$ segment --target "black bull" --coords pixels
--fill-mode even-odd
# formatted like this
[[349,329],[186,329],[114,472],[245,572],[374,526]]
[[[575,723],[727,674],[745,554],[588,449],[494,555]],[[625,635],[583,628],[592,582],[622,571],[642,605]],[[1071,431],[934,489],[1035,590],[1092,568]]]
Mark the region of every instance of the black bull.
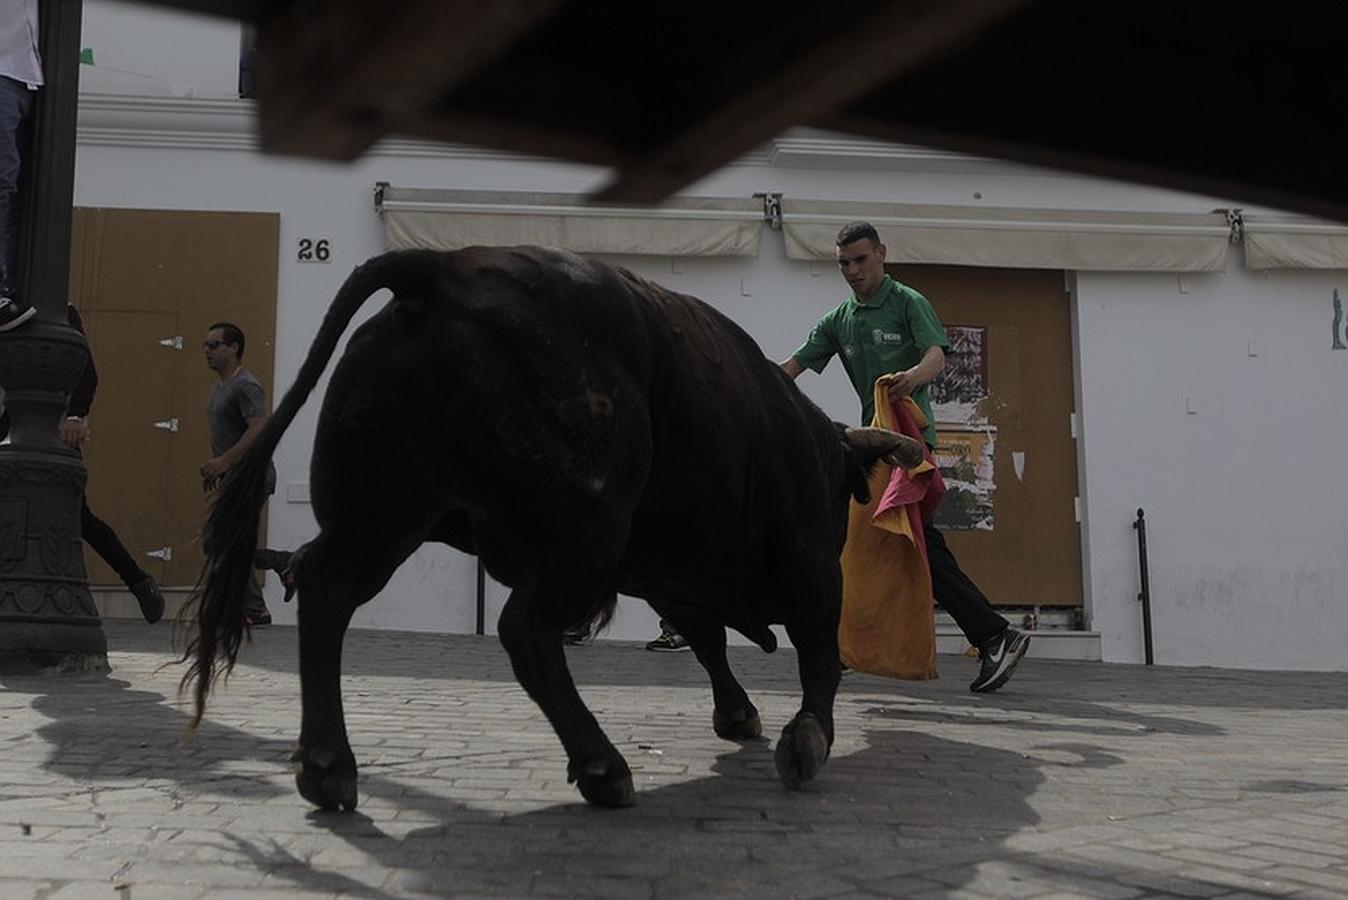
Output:
[[203,532],[205,563],[184,685],[193,688],[198,723],[214,678],[233,667],[244,633],[243,602],[264,494],[266,463],[327,365],[354,314],[375,290],[389,288],[394,298],[354,333],[332,375],[318,421],[310,474],[311,505],[321,532],[295,554],[303,716],[296,754],[299,792],[321,808],[356,806],[356,763],[346,735],[340,692],[340,648],[352,613],[384,586],[397,567],[422,543],[436,540],[478,555],[492,576],[512,589],[497,626],[517,679],[548,718],[567,752],[569,777],[591,804],[625,806],[635,801],[630,770],[581,700],[567,669],[562,638],[564,628],[608,619],[618,591],[643,598],[688,639],[713,684],[715,734],[735,741],[761,737],[759,714],[727,666],[725,627],[734,628],[770,652],[777,645],[769,624],[782,623],[798,653],[803,702],[776,745],[776,767],[788,788],[814,777],[834,740],[832,709],[841,670],[836,638],[841,602],[840,550],[844,542],[849,498],[865,499],[868,471],[882,455],[912,465],[916,441],[876,429],[846,429],[828,420],[737,325],[701,301],[660,288],[620,269],[553,250],[471,248],[457,252],[403,251],[378,256],[355,270],[337,294],[291,389],[220,491]]

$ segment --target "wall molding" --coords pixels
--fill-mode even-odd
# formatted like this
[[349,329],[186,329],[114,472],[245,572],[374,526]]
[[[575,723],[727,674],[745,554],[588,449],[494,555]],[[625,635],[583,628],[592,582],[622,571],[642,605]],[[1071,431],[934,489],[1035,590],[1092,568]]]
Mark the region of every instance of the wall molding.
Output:
[[[84,92],[79,97],[78,142],[84,146],[255,152],[259,150],[254,124],[255,101],[225,97],[132,96],[123,94]],[[973,172],[1039,173],[1030,167],[939,150],[850,137],[806,129],[795,129],[738,158],[734,165],[788,168],[938,172],[955,173]],[[375,156],[481,160],[539,160],[537,156],[412,138],[387,138],[377,143],[370,153]]]
[[[260,152],[254,125],[256,101],[234,98],[191,98],[81,93],[79,103],[77,140],[80,145],[136,148]],[[407,138],[388,138],[377,143],[370,153],[385,157],[425,157],[451,159],[536,159],[527,155]]]
[[770,142],[763,148],[768,166],[816,169],[838,169],[942,173],[967,173],[971,172],[1044,176],[1056,173],[1031,166],[926,147],[898,144],[798,127]]

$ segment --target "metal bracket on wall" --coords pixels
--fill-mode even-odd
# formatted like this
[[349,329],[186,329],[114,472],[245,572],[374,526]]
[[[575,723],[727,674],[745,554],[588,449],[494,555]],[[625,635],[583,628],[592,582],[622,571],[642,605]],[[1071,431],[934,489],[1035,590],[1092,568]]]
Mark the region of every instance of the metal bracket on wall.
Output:
[[753,197],[762,199],[763,205],[763,220],[771,229],[780,231],[782,227],[782,202],[783,194],[779,192],[754,192]]
[[375,183],[373,195],[374,208],[377,214],[382,218],[384,214],[383,204],[385,191],[391,184],[385,181],[379,181]]

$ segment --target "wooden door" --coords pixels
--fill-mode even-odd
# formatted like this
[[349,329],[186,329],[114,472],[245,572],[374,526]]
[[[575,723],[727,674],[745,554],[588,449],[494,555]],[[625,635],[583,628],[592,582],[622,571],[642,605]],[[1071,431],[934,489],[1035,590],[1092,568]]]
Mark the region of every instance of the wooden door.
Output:
[[[90,439],[84,450],[89,473],[88,501],[93,512],[109,524],[142,568],[163,583],[168,575],[163,547],[168,546],[161,513],[169,506],[169,458],[176,438],[170,430],[172,403],[174,357],[169,349],[157,345],[154,335],[174,333],[177,316],[171,313],[105,312],[86,325],[92,347],[96,341],[95,362],[103,374],[94,403],[99,414],[91,417]],[[119,584],[117,576],[96,554],[86,548],[86,570],[91,585]],[[135,377],[124,377],[121,373],[135,373]]]
[[944,378],[966,377],[969,390],[933,388],[948,402],[934,403],[938,429],[938,456],[973,459],[952,475],[958,489],[977,482],[962,498],[958,490],[947,497],[937,523],[945,519],[947,541],[963,568],[997,606],[1080,606],[1083,601],[1080,534],[1076,510],[1077,482],[1076,449],[1070,423],[1074,407],[1069,300],[1060,271],[905,265],[889,268],[896,278],[923,293],[931,301],[952,339],[964,338],[964,354],[951,356]]
[[[86,450],[91,508],[113,527],[141,564],[166,586],[190,586],[196,582],[202,563],[197,535],[207,507],[197,467],[210,456],[205,406],[216,375],[206,368],[200,345],[212,322],[229,321],[240,326],[247,338],[244,362],[271,394],[279,222],[276,214],[112,209],[76,209],[73,228],[71,298],[82,313],[99,376],[99,387],[90,419],[92,438]],[[119,583],[91,551],[85,551],[92,585]]]

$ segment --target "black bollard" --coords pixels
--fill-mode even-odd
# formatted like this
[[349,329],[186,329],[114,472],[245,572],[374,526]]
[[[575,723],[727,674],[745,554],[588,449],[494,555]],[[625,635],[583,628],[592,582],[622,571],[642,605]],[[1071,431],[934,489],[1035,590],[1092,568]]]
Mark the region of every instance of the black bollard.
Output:
[[1140,590],[1138,598],[1142,605],[1145,658],[1145,663],[1151,666],[1154,662],[1150,599],[1146,539],[1146,526],[1143,508],[1139,508],[1133,527],[1137,531],[1138,539],[1140,576]]

